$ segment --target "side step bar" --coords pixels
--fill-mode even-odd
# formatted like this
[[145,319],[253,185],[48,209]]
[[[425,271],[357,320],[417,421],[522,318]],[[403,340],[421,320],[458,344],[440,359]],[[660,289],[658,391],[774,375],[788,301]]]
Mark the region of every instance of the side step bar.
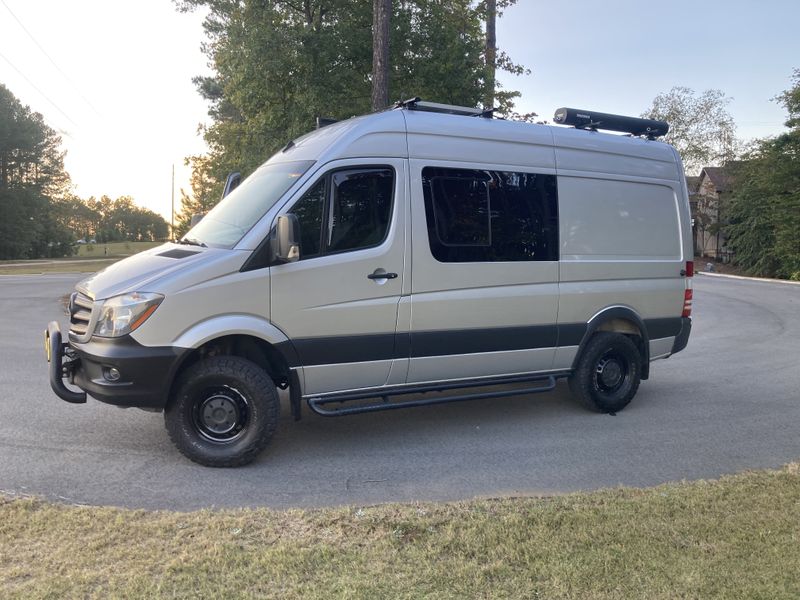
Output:
[[[310,409],[322,416],[339,416],[432,405],[471,400],[505,397],[551,391],[556,386],[556,377],[552,375],[520,375],[500,378],[463,380],[458,382],[404,386],[393,386],[363,391],[328,394],[322,397],[308,397],[307,402]],[[545,385],[496,391],[477,392],[458,395],[391,403],[388,398],[397,396],[430,392],[440,392],[448,390],[509,384],[523,382],[541,382]],[[327,405],[335,403],[344,403],[371,398],[381,398],[381,402],[350,407],[342,407],[334,409],[323,408]]]

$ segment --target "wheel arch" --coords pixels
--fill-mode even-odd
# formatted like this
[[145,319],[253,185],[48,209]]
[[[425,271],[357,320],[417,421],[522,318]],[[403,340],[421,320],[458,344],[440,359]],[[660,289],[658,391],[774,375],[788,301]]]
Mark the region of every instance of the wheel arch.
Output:
[[604,309],[594,315],[588,322],[571,367],[574,371],[591,337],[598,331],[605,331],[625,334],[632,338],[642,357],[641,379],[646,380],[649,376],[650,357],[649,352],[649,338],[645,322],[638,313],[628,306],[612,306]]
[[282,331],[266,320],[249,315],[226,315],[203,321],[180,335],[174,345],[189,349],[176,366],[170,376],[167,403],[173,398],[175,386],[180,374],[198,361],[206,357],[224,355],[237,356],[251,361],[265,370],[277,387],[282,389],[291,388],[292,411],[297,420],[299,416],[299,399],[302,395],[299,368],[299,359],[293,344]]

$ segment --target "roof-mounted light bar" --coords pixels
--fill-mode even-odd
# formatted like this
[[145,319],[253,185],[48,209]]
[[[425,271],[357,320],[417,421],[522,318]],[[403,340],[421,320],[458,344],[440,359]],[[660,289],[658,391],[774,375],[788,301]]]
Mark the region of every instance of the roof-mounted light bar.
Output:
[[623,116],[570,108],[558,108],[555,113],[553,121],[558,124],[571,125],[579,129],[595,130],[599,129],[627,133],[637,136],[646,136],[650,139],[666,135],[669,130],[669,124],[663,121]]
[[424,101],[417,97],[403,101],[397,102],[394,107],[405,108],[411,110],[449,114],[465,116],[470,116],[492,118],[494,109],[483,109],[467,107]]

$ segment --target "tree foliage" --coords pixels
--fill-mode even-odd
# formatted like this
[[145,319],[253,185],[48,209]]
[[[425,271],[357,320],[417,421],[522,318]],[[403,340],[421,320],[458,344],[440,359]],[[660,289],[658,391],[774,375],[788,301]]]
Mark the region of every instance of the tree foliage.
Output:
[[212,163],[208,156],[199,155],[186,158],[186,164],[191,166],[190,193],[181,188],[181,210],[175,228],[175,238],[181,237],[190,227],[193,215],[203,214],[210,210],[221,198],[222,184],[214,178]]
[[[176,0],[179,10],[188,11],[201,6],[209,11],[203,25],[209,40],[203,45],[214,74],[209,77],[198,77],[194,80],[201,95],[210,103],[211,124],[201,130],[209,147],[208,156],[189,158],[196,173],[191,195],[184,194],[181,227],[188,223],[192,211],[213,206],[220,197],[226,173],[238,170],[245,176],[286,143],[312,129],[316,115],[340,120],[371,111],[371,95],[373,2],[341,0]],[[478,106],[486,96],[487,75],[483,23],[487,6],[470,0],[393,0],[390,20],[389,69],[389,99],[404,99],[414,96],[445,103]],[[494,97],[503,114],[510,114],[517,92],[499,89]],[[514,63],[500,50],[496,56],[497,69],[519,74],[528,71]],[[513,4],[515,0],[498,0],[499,10]]]
[[691,88],[676,86],[668,92],[659,94],[642,117],[667,121],[671,127],[664,139],[677,149],[683,161],[687,174],[697,174],[705,166],[721,165],[735,158],[738,148],[735,123],[726,108],[731,99],[719,90],[707,90],[698,96]]
[[0,84],[0,259],[62,256],[71,251],[69,232],[63,229],[57,218],[61,207],[58,203],[69,188],[69,177],[63,166],[63,153],[60,149],[61,140],[54,130],[46,125],[42,116],[21,103],[4,85]]
[[136,205],[130,196],[122,196],[114,200],[104,195],[100,199],[90,198],[85,203],[91,226],[86,235],[95,238],[99,243],[121,241],[155,241],[166,239],[168,235],[169,225],[160,215],[148,209]]
[[161,216],[135,205],[130,197],[84,201],[70,193],[70,178],[63,165],[64,152],[60,148],[61,140],[54,130],[47,126],[42,115],[25,106],[4,86],[0,83],[0,259],[58,257],[73,254],[75,239],[93,237],[101,241],[124,240],[154,240],[167,238],[168,226]]
[[776,137],[760,140],[737,166],[734,172],[735,187],[729,210],[730,222],[728,228],[729,244],[735,252],[735,260],[753,274],[800,280],[800,69],[796,69],[792,78],[792,87],[775,98],[788,110],[787,131]]

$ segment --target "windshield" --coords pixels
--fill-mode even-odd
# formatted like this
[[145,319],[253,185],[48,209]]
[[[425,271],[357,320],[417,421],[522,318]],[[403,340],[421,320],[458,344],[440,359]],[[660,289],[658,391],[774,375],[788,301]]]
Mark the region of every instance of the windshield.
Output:
[[266,165],[259,168],[213,208],[200,222],[187,232],[183,239],[188,242],[215,247],[232,248],[308,169],[315,161],[294,161]]

